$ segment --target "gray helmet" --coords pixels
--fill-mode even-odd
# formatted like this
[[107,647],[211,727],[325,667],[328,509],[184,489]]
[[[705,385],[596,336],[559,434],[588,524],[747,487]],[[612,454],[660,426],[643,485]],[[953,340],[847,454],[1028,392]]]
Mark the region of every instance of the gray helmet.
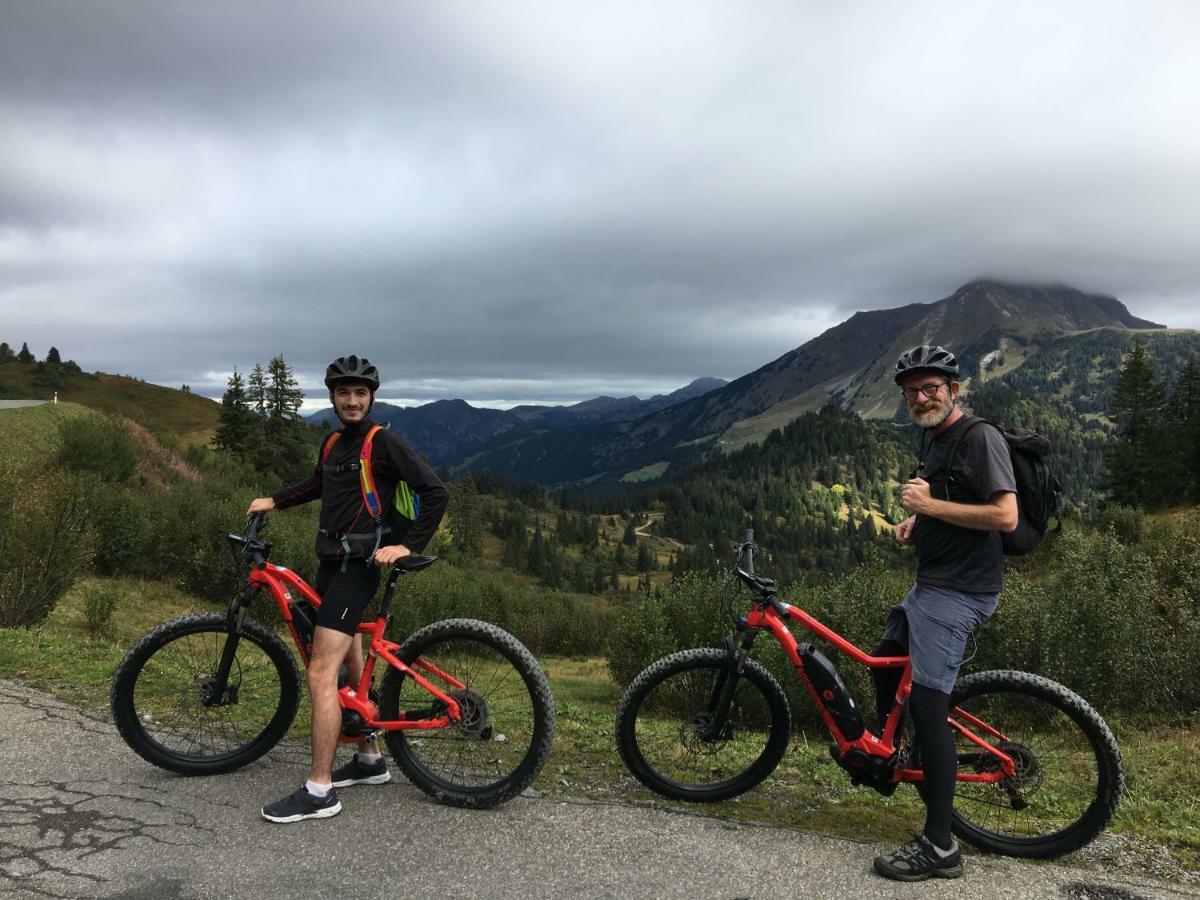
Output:
[[327,367],[324,383],[331,391],[337,383],[347,381],[365,382],[374,393],[380,385],[380,378],[378,370],[367,358],[353,355],[338,358]]
[[938,373],[954,379],[958,378],[960,370],[955,354],[940,346],[932,346],[923,344],[910,350],[902,355],[896,362],[895,381],[898,385],[907,377],[916,372],[926,371]]

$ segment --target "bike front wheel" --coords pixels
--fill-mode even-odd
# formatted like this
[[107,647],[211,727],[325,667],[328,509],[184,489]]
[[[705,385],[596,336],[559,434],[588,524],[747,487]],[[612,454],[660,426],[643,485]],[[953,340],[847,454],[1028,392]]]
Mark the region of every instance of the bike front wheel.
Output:
[[188,775],[206,775],[232,771],[264,755],[286,733],[296,713],[300,698],[300,677],[293,658],[279,638],[254,620],[244,620],[232,668],[223,690],[219,696],[213,679],[230,633],[225,613],[186,615],[158,626],[132,646],[117,668],[111,693],[113,718],[120,735],[137,754],[160,768]]
[[[678,652],[655,662],[634,679],[620,702],[617,714],[616,736],[619,753],[631,773],[648,788],[667,797],[694,802],[714,802],[740,795],[757,785],[775,769],[786,750],[790,734],[790,709],[784,692],[773,676],[758,663],[747,659],[740,674],[733,672],[727,652],[719,649],[699,648]],[[730,678],[736,678],[727,716],[717,722],[716,702]]]
[[[1079,696],[1049,679],[1017,671],[992,671],[973,674],[960,680],[953,693],[951,718],[967,726],[971,732],[1013,759],[1017,773],[994,783],[957,781],[953,829],[961,838],[982,849],[1014,857],[1051,858],[1079,849],[1099,834],[1112,820],[1124,786],[1122,759],[1113,734],[1098,713]],[[959,775],[995,772],[999,767],[997,757],[955,731]],[[985,725],[986,729],[958,715],[959,709]]]
[[[431,624],[412,635],[400,648],[399,659],[460,705],[461,719],[442,728],[396,730],[385,734],[390,752],[410,781],[437,801],[458,807],[487,808],[508,800],[530,785],[544,766],[553,742],[555,712],[549,682],[535,658],[515,637],[488,623],[467,619],[455,619]],[[447,707],[409,675],[391,667],[383,679],[380,706],[382,720],[440,718]]]

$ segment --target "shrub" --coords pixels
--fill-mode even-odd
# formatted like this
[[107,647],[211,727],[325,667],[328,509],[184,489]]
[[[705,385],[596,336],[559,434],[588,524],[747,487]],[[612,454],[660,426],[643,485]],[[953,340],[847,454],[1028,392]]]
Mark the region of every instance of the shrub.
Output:
[[1144,512],[1140,509],[1115,503],[1110,503],[1100,513],[1097,524],[1100,530],[1112,530],[1121,543],[1127,545],[1133,545],[1141,542],[1146,530],[1146,518]]
[[86,503],[87,487],[77,475],[53,469],[44,472],[24,471],[11,472],[0,478],[0,627],[31,626],[44,620],[79,574],[86,570],[93,556],[93,533],[89,528]]
[[520,584],[503,572],[440,560],[437,564],[419,574],[401,576],[392,605],[392,638],[400,641],[422,626],[441,619],[459,617],[483,619],[511,632],[535,654],[594,655],[601,653],[612,615],[586,598],[535,586]]
[[94,636],[102,636],[108,634],[112,620],[120,595],[117,585],[110,581],[95,581],[85,598],[85,621],[88,632]]
[[136,465],[136,454],[133,440],[126,425],[119,418],[85,416],[62,422],[59,427],[59,462],[65,467],[74,471],[93,472],[108,481],[119,483],[126,481],[133,473]]

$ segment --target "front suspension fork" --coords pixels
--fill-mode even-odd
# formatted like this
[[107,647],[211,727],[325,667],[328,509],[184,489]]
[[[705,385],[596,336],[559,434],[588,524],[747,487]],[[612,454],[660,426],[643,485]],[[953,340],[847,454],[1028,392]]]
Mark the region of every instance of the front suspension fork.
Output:
[[733,699],[747,659],[757,634],[757,630],[748,628],[742,619],[739,623],[739,630],[744,632],[739,642],[737,633],[727,635],[725,639],[725,647],[727,654],[727,668],[715,682],[707,705],[708,721],[701,735],[702,740],[712,741],[719,740],[727,729],[729,715]]
[[243,592],[231,600],[227,614],[227,636],[216,671],[205,683],[202,704],[207,707],[224,705],[236,701],[236,696],[228,696],[228,682],[240,640],[240,632],[246,617],[248,608],[259,588],[249,585]]

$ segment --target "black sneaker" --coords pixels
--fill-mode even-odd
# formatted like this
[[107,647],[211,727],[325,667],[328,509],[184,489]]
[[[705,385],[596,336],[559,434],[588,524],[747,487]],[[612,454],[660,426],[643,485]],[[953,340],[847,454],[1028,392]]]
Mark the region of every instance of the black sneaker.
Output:
[[340,788],[358,784],[366,784],[375,785],[387,783],[392,779],[384,757],[371,764],[361,762],[357,752],[348,763],[333,771],[332,776],[332,783],[335,788]]
[[307,819],[332,817],[341,812],[342,805],[338,799],[335,790],[331,789],[324,798],[314,797],[303,784],[298,790],[286,798],[264,806],[261,812],[263,818],[276,823],[291,823]]
[[960,849],[956,843],[950,855],[942,856],[925,835],[919,835],[888,856],[876,856],[874,862],[875,872],[889,879],[909,882],[925,880],[931,877],[956,878],[963,874]]

